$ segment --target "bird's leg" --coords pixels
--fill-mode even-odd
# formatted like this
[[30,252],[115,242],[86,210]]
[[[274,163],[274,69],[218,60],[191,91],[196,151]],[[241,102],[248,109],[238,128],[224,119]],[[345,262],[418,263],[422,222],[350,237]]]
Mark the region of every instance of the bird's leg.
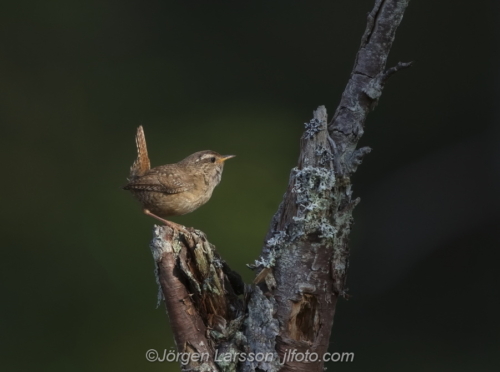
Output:
[[166,225],[174,229],[179,230],[186,234],[190,234],[189,233],[185,228],[185,227],[179,224],[163,219],[156,215],[152,213],[147,209],[142,210],[145,214],[150,216],[160,221]]

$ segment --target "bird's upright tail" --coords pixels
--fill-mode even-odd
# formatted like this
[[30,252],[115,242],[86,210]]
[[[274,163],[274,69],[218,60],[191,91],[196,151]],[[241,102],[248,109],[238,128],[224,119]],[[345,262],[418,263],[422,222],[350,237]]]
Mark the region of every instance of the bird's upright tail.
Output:
[[144,175],[151,168],[147,150],[146,142],[143,127],[139,126],[137,130],[136,139],[137,152],[138,152],[137,158],[133,164],[130,169],[130,173],[129,180],[130,181],[137,177]]

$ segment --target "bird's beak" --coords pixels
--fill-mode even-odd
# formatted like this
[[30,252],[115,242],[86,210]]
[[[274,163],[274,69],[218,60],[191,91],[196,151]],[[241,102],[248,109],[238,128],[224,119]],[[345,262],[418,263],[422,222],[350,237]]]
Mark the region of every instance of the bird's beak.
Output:
[[225,155],[220,158],[218,160],[219,163],[222,163],[231,158],[233,158],[237,155]]

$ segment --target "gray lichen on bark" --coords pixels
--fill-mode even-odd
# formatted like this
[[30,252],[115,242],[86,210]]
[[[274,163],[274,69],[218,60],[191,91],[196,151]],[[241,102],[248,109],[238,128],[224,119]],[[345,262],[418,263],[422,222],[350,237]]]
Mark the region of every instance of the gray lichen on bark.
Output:
[[[264,270],[262,289],[270,294],[261,301],[276,301],[276,318],[280,324],[276,348],[281,359],[289,348],[321,354],[327,351],[327,342],[316,342],[324,339],[323,332],[328,332],[333,318],[333,310],[326,305],[334,303],[336,290],[331,277],[331,264],[334,257],[334,245],[339,229],[335,216],[339,199],[336,194],[337,185],[343,185],[335,177],[333,161],[333,149],[327,128],[327,113],[324,106],[315,111],[313,120],[306,124],[306,129],[301,140],[301,151],[298,166],[291,171],[288,189],[278,211],[275,215],[260,258],[256,263],[256,269]],[[251,312],[253,306],[261,306],[251,302],[248,307]],[[347,254],[343,253],[336,256],[346,259]],[[284,365],[295,365],[291,362]]]
[[279,370],[279,361],[276,349],[276,338],[279,332],[278,320],[274,316],[276,303],[273,298],[266,298],[259,287],[255,287],[248,306],[248,315],[245,324],[245,334],[247,341],[245,352],[264,355],[272,355],[271,360],[257,361],[245,361],[242,366],[242,371],[247,372],[256,370],[257,368],[264,371],[274,372]]

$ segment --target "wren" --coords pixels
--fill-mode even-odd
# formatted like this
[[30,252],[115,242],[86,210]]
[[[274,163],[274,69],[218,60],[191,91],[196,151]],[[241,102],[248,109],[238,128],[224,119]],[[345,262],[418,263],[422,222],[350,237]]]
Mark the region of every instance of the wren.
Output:
[[122,188],[128,190],[138,199],[142,206],[144,213],[175,229],[186,231],[182,226],[165,219],[166,217],[182,215],[192,212],[207,202],[210,198],[214,189],[220,182],[225,161],[236,155],[221,155],[216,152],[208,150],[197,152],[174,164],[169,164],[151,168],[143,128],[139,126],[136,133],[137,158],[131,167],[127,185]]

